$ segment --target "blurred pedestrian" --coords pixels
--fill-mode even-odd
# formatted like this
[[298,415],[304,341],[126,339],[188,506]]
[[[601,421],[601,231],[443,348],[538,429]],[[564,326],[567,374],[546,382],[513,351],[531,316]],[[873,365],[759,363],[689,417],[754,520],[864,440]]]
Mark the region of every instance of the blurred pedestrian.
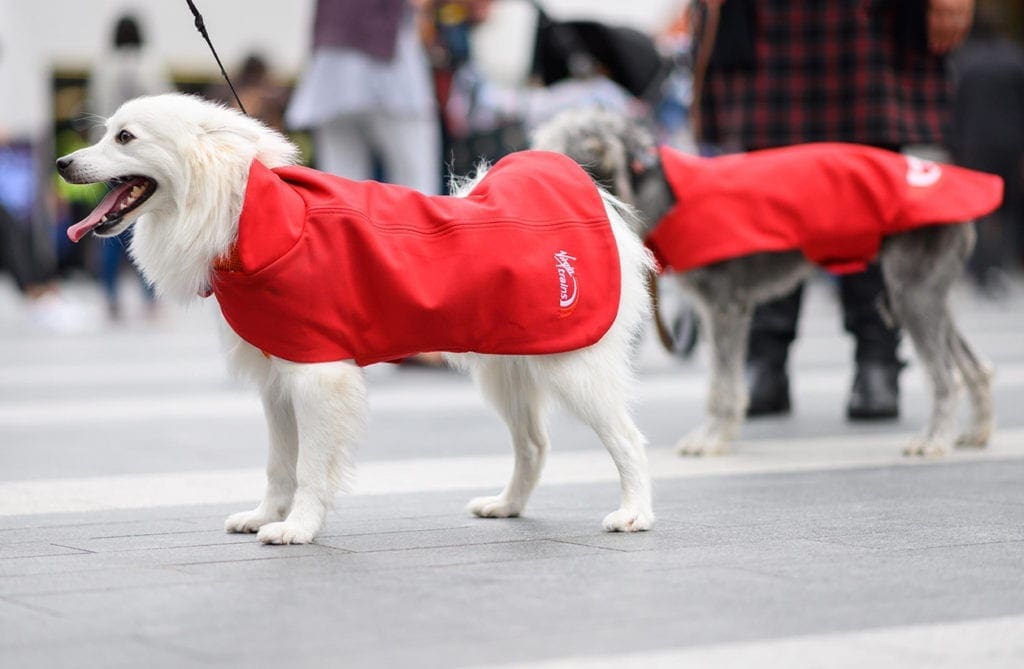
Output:
[[[911,145],[942,145],[948,128],[950,86],[944,56],[964,39],[973,17],[974,0],[908,0],[901,2],[850,0],[823,0],[808,4],[783,0],[703,0],[703,19],[696,42],[697,64],[707,66],[700,84],[699,138],[732,153],[814,141],[847,141],[901,151]],[[849,419],[893,418],[899,414],[898,376],[903,365],[897,355],[900,331],[884,317],[885,289],[877,263],[864,272],[838,278],[845,328],[856,339],[856,370],[847,409]],[[802,287],[790,295],[757,308],[753,319],[748,356],[749,415],[778,414],[791,409],[787,365],[789,348],[796,335]]]
[[956,161],[964,166],[1001,175],[1005,185],[1004,201],[1000,209],[977,222],[978,240],[969,268],[970,275],[983,293],[997,295],[1006,288],[1007,273],[1019,269],[1024,251],[1022,188],[1024,182],[1024,50],[1005,33],[1005,18],[995,5],[980,8],[970,37],[953,57],[955,77],[953,153]]
[[[314,22],[312,55],[285,111],[285,126],[294,129],[312,129],[316,165],[321,170],[356,181],[382,177],[386,182],[407,186],[427,194],[439,194],[441,182],[439,175],[441,135],[429,61],[417,27],[417,4],[406,0],[317,0]],[[441,364],[441,354],[426,352],[409,361],[433,366]]]
[[[51,202],[46,189],[40,185],[48,183],[49,158],[41,156],[43,143],[23,137],[11,137],[4,126],[0,125],[0,272],[9,272],[19,293],[23,297],[26,315],[32,324],[58,333],[77,334],[91,329],[92,323],[80,304],[65,297],[58,282],[58,262],[52,227],[53,218],[48,206]],[[5,54],[0,43],[0,59]]]
[[362,180],[376,177],[378,162],[384,179],[431,195],[439,191],[440,131],[428,60],[417,30],[415,7],[407,0],[318,0],[314,19],[312,56],[285,112],[285,124],[292,129],[312,128],[316,163],[320,169],[349,179]]
[[[276,79],[265,57],[256,51],[246,56],[238,70],[232,75],[231,80],[247,114],[262,121],[269,126],[280,131],[284,131],[284,113],[288,97],[288,88]],[[215,85],[210,86],[205,94],[209,98],[222,101],[226,105],[238,108],[238,104],[226,83],[218,81]]]
[[442,140],[442,162],[438,171],[444,187],[449,187],[448,174],[463,175],[471,173],[481,161],[492,163],[511,152],[525,148],[526,140],[518,90],[493,86],[472,58],[471,31],[491,16],[492,0],[424,0],[420,29],[431,63],[435,93],[438,105]]
[[[173,89],[160,63],[147,47],[139,20],[129,13],[117,18],[111,37],[111,48],[91,74],[88,85],[86,106],[89,112],[105,119],[126,101],[136,97],[167,92]],[[148,315],[153,316],[156,309],[153,290],[144,280],[132,263],[128,262],[127,253],[131,232],[127,231],[118,236],[101,241],[100,276],[106,299],[109,318],[115,321],[120,320],[122,313],[119,293],[120,275],[124,270],[130,271],[142,284]],[[91,133],[93,142],[101,137],[105,127],[98,122]]]
[[19,292],[23,296],[26,316],[32,324],[54,332],[72,334],[91,330],[94,324],[82,305],[70,298],[60,289],[57,251],[51,226],[53,219],[46,205],[45,188],[39,188],[50,171],[40,168],[41,163],[49,166],[49,160],[38,155],[41,150],[39,145],[28,141],[8,139],[0,127],[0,270],[10,273]]

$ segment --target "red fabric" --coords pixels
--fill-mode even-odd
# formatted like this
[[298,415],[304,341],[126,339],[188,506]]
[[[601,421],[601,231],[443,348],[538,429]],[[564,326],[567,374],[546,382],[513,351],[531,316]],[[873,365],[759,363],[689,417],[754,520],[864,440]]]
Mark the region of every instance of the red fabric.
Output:
[[246,341],[272,355],[298,363],[353,359],[361,365],[398,359],[423,351],[474,352],[496,354],[541,354],[562,352],[593,344],[608,330],[618,310],[620,274],[617,248],[601,197],[584,171],[566,157],[546,152],[522,152],[500,160],[467,198],[428,197],[410,189],[373,182],[355,182],[297,166],[270,170],[255,161],[250,171],[233,262],[215,269],[212,287],[228,324]]
[[925,225],[961,222],[992,212],[1002,199],[1002,180],[996,176],[949,165],[933,163],[866,146],[836,143],[818,143],[710,158],[696,158],[668,148],[659,150],[667,178],[678,202],[653,230],[645,240],[665,269],[682,271],[758,252],[802,251],[808,259],[836,273],[860,271],[877,255],[883,236]]

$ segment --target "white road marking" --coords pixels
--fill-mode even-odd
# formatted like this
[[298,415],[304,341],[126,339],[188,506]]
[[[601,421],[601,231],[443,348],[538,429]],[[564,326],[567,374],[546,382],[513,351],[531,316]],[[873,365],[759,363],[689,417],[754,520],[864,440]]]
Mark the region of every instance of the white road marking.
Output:
[[[230,389],[223,391],[143,395],[93,393],[100,395],[77,398],[14,400],[0,402],[0,428],[41,426],[84,425],[109,422],[112,408],[116,408],[118,421],[135,423],[171,419],[217,418],[230,419],[241,418],[261,420],[261,407],[255,392],[247,389]],[[484,410],[485,404],[475,387],[466,378],[464,383],[434,385],[426,392],[421,384],[390,383],[384,388],[376,388],[370,383],[369,396],[371,411],[378,413],[395,413]],[[680,370],[678,374],[660,374],[643,377],[637,386],[637,402],[641,404],[658,401],[702,401],[706,393],[705,374]],[[795,394],[801,395],[845,393],[849,380],[847,371],[836,369],[803,371],[798,378]],[[995,381],[996,390],[1024,385],[1024,364],[1000,365]],[[904,374],[900,387],[908,393],[924,392],[927,383],[921,374]]]
[[[242,469],[0,482],[0,516],[26,515],[215,504],[234,502],[252,504],[262,493],[265,478],[261,469]],[[894,465],[915,466],[923,461],[901,456],[902,445],[910,438],[906,433],[750,441],[738,444],[733,455],[686,459],[675,454],[672,448],[658,447],[648,449],[652,476],[657,480],[672,480],[703,476],[844,469]],[[352,495],[377,495],[483,489],[500,490],[512,470],[512,453],[499,456],[481,456],[360,462]],[[614,482],[618,479],[610,457],[601,449],[551,454],[541,484],[561,484]],[[997,431],[993,445],[982,451],[957,451],[940,461],[957,462],[1024,457],[1024,427]]]
[[1024,616],[1009,616],[969,621],[902,626],[757,641],[642,652],[608,656],[574,657],[520,664],[500,665],[505,669],[528,666],[532,669],[566,669],[580,667],[591,669],[620,669],[636,667],[647,669],[679,669],[713,667],[720,669],[819,667],[838,669],[925,667],[932,669],[961,669],[965,667],[1004,668],[1008,669],[1020,667],[1024,652]]

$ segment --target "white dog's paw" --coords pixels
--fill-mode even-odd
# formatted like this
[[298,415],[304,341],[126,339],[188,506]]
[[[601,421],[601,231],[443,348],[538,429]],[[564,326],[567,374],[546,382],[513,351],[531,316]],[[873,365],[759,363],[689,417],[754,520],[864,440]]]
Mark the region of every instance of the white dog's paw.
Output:
[[719,432],[702,428],[698,428],[677,442],[676,451],[679,455],[688,456],[720,455],[728,452],[730,441]]
[[282,522],[275,522],[262,526],[257,533],[257,537],[263,544],[305,544],[313,542],[315,531],[296,523]]
[[479,497],[471,500],[466,507],[469,512],[479,517],[500,518],[518,517],[522,511],[522,505],[512,502],[503,496],[497,496]]
[[645,531],[649,529],[653,523],[654,517],[652,511],[624,507],[607,515],[603,521],[603,528],[609,532],[632,532]]
[[255,533],[262,527],[270,523],[282,520],[282,516],[274,516],[272,517],[257,509],[256,510],[246,511],[233,514],[226,519],[225,524],[225,531],[228,533]]
[[943,440],[924,438],[916,438],[903,449],[903,455],[910,457],[927,457],[931,458],[944,456],[948,452]]

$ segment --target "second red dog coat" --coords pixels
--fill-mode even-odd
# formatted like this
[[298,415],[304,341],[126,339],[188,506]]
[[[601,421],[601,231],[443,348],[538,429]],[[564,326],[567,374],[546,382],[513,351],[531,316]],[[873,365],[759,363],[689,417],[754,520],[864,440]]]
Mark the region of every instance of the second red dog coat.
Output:
[[808,259],[836,273],[860,271],[878,254],[882,237],[920,226],[967,221],[994,211],[1002,200],[1002,180],[997,176],[944,164],[938,164],[871,147],[838,143],[817,143],[710,158],[698,158],[664,147],[659,150],[667,180],[677,200],[672,210],[652,229],[646,241],[665,270],[682,271],[759,252],[802,251]]
[[227,322],[240,337],[271,355],[299,363],[352,359],[361,365],[398,359],[424,351],[473,352],[493,354],[548,354],[577,349],[595,343],[609,329],[618,311],[621,273],[617,247],[601,196],[587,174],[566,156],[531,150],[499,160],[467,198],[425,196],[411,189],[372,182],[357,182],[296,166],[270,170],[258,162],[252,163],[235,246],[214,270],[212,288]]

